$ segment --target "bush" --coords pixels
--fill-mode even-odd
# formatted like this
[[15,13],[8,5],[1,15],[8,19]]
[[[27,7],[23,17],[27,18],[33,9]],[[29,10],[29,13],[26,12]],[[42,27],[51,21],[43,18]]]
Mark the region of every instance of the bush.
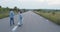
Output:
[[57,19],[57,24],[60,25],[60,19]]
[[49,14],[51,11],[48,11]]
[[[59,25],[60,25],[60,15],[57,14],[59,12],[56,13],[56,12],[52,12],[52,14],[51,13],[43,13],[43,12],[40,13],[40,12],[39,12],[38,11],[36,12],[37,14],[39,14],[40,16],[42,16],[48,19],[48,20],[51,20],[53,22]],[[55,17],[54,15],[56,15]],[[37,12],[38,12],[38,13]],[[53,15],[52,15],[53,14]]]
[[55,12],[52,12],[53,15],[55,15]]

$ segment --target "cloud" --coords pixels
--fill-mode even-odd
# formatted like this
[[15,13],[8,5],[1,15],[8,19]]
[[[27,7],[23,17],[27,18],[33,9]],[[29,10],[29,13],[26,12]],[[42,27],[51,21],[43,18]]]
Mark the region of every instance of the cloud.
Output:
[[52,8],[50,7],[56,8],[57,7],[58,8],[60,4],[60,0],[0,0],[0,5],[4,6],[5,7],[12,7],[16,6],[20,8]]
[[17,1],[24,2],[44,2],[46,0],[19,0]]
[[16,6],[19,7],[20,7],[20,2],[16,0],[0,0],[0,5],[4,7],[8,7],[12,8]]
[[50,5],[60,5],[60,0],[17,0],[23,3],[24,2],[35,2],[44,3]]
[[60,5],[60,0],[47,0],[48,5]]

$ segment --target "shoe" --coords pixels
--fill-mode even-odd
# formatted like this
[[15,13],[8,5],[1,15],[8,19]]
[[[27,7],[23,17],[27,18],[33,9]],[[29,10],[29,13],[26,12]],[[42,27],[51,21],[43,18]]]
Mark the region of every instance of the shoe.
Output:
[[21,27],[21,25],[17,25],[20,27]]
[[15,23],[12,24],[15,25]]

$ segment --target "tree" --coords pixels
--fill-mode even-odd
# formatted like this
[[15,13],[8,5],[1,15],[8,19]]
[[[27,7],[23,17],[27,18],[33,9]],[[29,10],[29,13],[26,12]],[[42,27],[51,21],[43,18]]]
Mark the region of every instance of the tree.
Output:
[[14,10],[14,11],[18,12],[18,9],[15,5]]
[[49,14],[51,11],[48,11]]
[[0,7],[0,15],[1,13],[1,5]]
[[27,10],[23,9],[24,12],[27,12],[25,11]]
[[0,6],[0,14],[2,10],[2,6]]
[[10,10],[8,9],[10,8],[6,7],[7,10]]
[[52,12],[53,15],[55,15],[55,12]]
[[0,6],[1,9],[3,7],[1,6]]
[[39,11],[43,11],[40,9],[36,10]]
[[17,7],[15,5],[14,10],[17,10]]

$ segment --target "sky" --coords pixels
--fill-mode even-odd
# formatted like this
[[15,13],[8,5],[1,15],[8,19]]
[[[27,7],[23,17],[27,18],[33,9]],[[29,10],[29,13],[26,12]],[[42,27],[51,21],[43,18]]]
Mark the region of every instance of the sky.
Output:
[[60,0],[0,0],[0,6],[6,7],[13,8],[16,6],[21,9],[60,9]]

